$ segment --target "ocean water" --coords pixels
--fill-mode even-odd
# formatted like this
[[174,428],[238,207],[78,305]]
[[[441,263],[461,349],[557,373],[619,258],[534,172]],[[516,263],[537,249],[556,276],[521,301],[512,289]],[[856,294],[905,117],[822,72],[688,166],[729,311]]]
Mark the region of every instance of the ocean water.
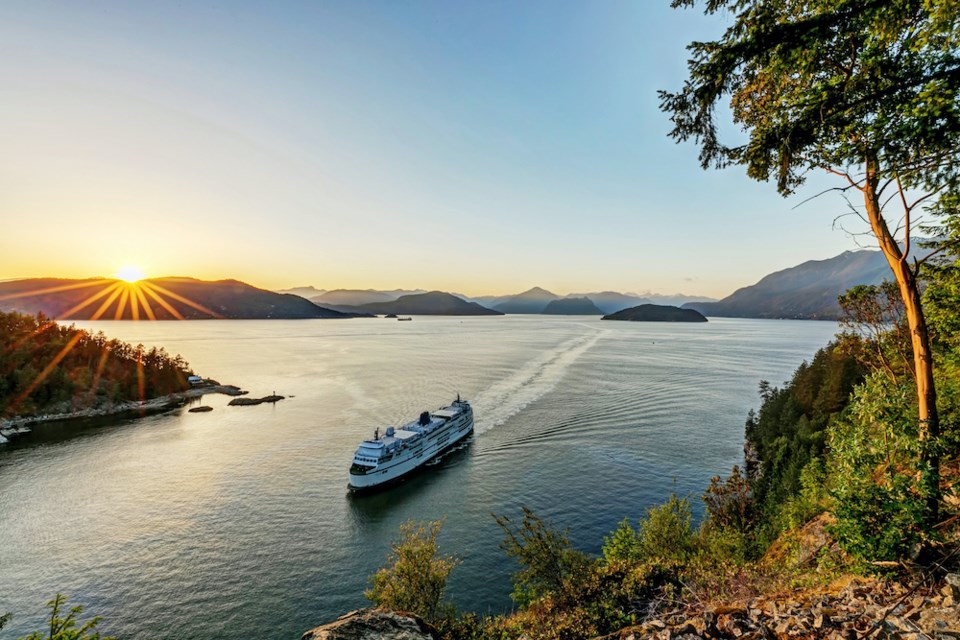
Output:
[[[711,479],[742,460],[743,426],[747,411],[758,404],[757,385],[762,378],[779,385],[834,334],[837,326],[824,322],[713,319],[707,324],[628,323],[569,317],[511,316],[491,318],[419,318],[404,324],[392,320],[129,322],[77,323],[115,337],[182,354],[199,374],[248,389],[254,397],[274,392],[290,397],[275,405],[228,407],[225,396],[205,396],[210,413],[175,412],[140,419],[46,426],[0,450],[0,612],[15,613],[5,638],[43,627],[44,603],[59,591],[103,618],[100,630],[125,638],[298,638],[303,631],[367,603],[362,593],[405,521],[444,519],[441,549],[462,559],[449,582],[449,597],[463,610],[501,612],[510,609],[510,575],[517,567],[497,548],[502,536],[490,514],[519,515],[522,504],[569,532],[574,544],[593,554],[623,517],[635,519],[673,492],[697,498]],[[373,496],[353,497],[346,492],[346,473],[356,444],[379,427],[400,424],[459,395],[474,403],[477,430],[469,443],[402,485]]]

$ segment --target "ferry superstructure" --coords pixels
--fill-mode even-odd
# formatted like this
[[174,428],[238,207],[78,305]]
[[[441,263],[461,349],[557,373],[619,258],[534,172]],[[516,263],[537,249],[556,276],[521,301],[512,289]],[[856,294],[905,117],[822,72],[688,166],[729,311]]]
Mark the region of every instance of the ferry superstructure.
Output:
[[431,412],[423,412],[419,418],[399,428],[388,427],[383,435],[377,429],[373,439],[362,441],[356,451],[349,472],[349,488],[354,491],[362,491],[380,487],[398,480],[445,451],[474,431],[473,411],[469,402],[458,397],[451,404]]

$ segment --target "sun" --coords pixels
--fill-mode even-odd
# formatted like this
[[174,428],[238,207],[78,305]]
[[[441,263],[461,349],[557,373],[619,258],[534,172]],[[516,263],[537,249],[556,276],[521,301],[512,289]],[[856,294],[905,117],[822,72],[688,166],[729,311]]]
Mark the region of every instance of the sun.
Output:
[[118,279],[131,283],[136,282],[145,278],[145,275],[141,269],[135,266],[130,265],[126,265],[121,268],[118,271],[115,275]]

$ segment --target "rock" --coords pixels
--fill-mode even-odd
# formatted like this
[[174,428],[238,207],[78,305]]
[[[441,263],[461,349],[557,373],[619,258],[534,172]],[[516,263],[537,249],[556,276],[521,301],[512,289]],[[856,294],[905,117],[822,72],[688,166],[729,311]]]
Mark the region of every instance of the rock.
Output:
[[261,400],[253,398],[238,397],[231,400],[228,404],[228,406],[249,406],[261,404]]
[[213,407],[208,406],[204,405],[204,406],[193,407],[187,411],[193,413],[208,412],[213,411]]
[[420,618],[411,614],[397,613],[381,609],[361,609],[346,614],[335,621],[318,627],[304,633],[301,640],[438,640],[438,635],[434,629]]
[[954,573],[948,573],[944,578],[945,584],[950,588],[953,599],[956,600],[960,599],[960,574]]
[[260,398],[256,398],[238,397],[231,400],[228,404],[230,406],[249,406],[258,405],[264,403],[275,403],[286,398],[284,396],[276,395],[270,395]]

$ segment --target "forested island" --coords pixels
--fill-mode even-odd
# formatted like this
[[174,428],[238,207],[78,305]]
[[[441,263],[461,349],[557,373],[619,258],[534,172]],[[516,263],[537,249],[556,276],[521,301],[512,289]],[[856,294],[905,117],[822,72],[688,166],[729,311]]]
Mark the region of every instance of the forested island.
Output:
[[637,321],[644,322],[707,322],[707,318],[697,311],[692,309],[664,305],[644,304],[611,314],[603,316],[602,320]]
[[187,378],[193,372],[180,355],[170,355],[165,350],[130,344],[71,326],[64,326],[41,314],[34,316],[11,312],[0,312],[0,352],[3,356],[0,366],[0,420],[43,414],[60,414],[95,408],[104,408],[132,401],[139,402],[185,391],[191,387]]

